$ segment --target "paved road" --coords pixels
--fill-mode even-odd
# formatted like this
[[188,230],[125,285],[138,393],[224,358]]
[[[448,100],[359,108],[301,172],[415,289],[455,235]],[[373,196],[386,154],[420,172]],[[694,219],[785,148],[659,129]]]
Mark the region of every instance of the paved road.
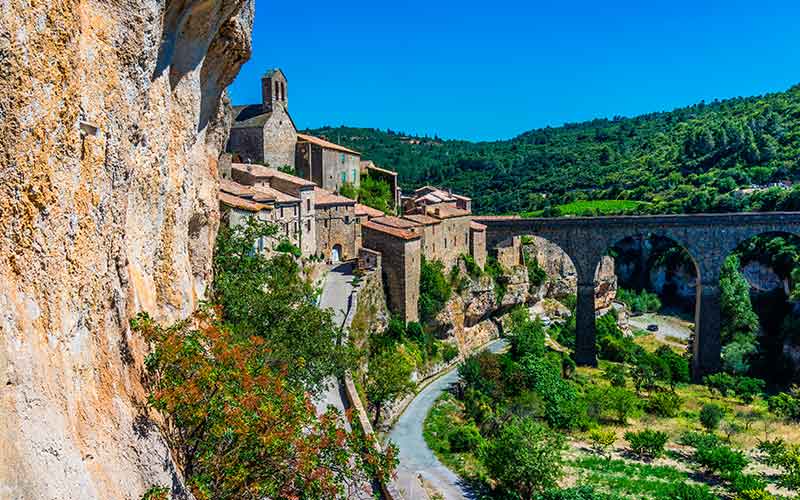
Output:
[[[475,498],[458,476],[440,462],[426,444],[423,437],[423,423],[429,411],[438,397],[452,385],[458,378],[457,370],[453,369],[430,384],[417,395],[399,418],[388,436],[399,447],[399,460],[397,484],[407,499],[422,499],[429,498],[426,492],[421,487],[418,476],[431,484],[447,499]],[[505,348],[507,342],[501,339],[493,342],[486,347],[491,351],[497,352]]]
[[[332,308],[334,313],[334,322],[337,326],[341,326],[346,316],[349,298],[353,290],[352,281],[354,277],[352,263],[344,263],[331,270],[326,276],[319,304],[319,308]],[[337,380],[332,378],[327,381],[327,390],[314,402],[318,413],[323,413],[329,405],[333,405],[343,414],[347,407],[345,395]],[[348,431],[350,430],[349,424],[345,422]]]

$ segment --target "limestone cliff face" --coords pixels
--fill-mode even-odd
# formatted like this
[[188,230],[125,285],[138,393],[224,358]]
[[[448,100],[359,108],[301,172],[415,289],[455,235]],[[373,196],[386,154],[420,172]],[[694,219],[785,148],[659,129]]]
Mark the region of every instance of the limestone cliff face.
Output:
[[218,223],[216,159],[226,137],[219,98],[249,54],[254,0],[5,0],[0,13],[0,226],[0,473],[0,497],[28,499],[92,499],[139,498],[151,484],[181,486],[164,441],[143,408],[147,397],[140,381],[146,346],[128,330],[128,318],[142,309],[165,321],[186,316],[203,296],[210,277],[211,251]]
[[[544,297],[559,300],[576,293],[577,287],[577,275],[574,265],[568,255],[558,246],[543,238],[532,236],[532,244],[526,246],[524,250],[527,255],[535,255],[540,265],[548,277],[547,288],[543,292]],[[614,260],[608,256],[603,256],[595,273],[596,288],[595,293],[595,304],[597,309],[608,309],[616,297],[617,286],[617,278],[615,273]]]

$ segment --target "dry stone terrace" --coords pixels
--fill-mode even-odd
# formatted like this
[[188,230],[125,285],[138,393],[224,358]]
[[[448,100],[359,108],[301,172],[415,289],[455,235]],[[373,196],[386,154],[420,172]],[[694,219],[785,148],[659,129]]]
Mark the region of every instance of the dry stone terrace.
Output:
[[598,263],[613,245],[627,237],[650,234],[669,238],[685,248],[694,261],[698,277],[693,364],[693,376],[697,379],[720,368],[721,330],[719,276],[724,259],[741,243],[754,236],[767,233],[792,233],[800,236],[800,213],[777,212],[773,213],[749,213],[601,217],[540,218],[500,217],[474,217],[475,221],[486,226],[486,245],[492,249],[499,243],[515,236],[534,235],[547,239],[560,246],[572,260],[576,268],[578,285],[576,319],[577,330],[576,349],[576,362],[586,365],[596,365],[594,297],[594,276]]

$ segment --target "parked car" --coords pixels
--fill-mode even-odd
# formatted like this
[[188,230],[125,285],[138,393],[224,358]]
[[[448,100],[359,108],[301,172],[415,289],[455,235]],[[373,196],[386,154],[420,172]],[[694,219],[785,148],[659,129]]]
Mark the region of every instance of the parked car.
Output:
[[650,324],[647,326],[647,330],[651,332],[656,332],[660,329],[659,328],[657,324]]

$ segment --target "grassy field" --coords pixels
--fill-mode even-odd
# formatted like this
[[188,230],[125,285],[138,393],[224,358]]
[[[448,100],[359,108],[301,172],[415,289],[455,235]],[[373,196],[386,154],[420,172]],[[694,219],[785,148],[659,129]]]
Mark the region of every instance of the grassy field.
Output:
[[[617,215],[638,209],[648,203],[629,200],[591,200],[589,201],[576,201],[566,204],[556,206],[562,216],[605,215]],[[538,211],[521,213],[522,217],[541,217],[544,211],[540,210]]]

